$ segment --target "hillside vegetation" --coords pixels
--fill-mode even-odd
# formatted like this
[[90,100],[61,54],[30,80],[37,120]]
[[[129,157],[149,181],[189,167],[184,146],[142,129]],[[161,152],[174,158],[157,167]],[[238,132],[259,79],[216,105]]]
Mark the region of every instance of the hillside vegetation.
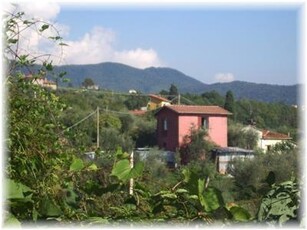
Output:
[[[227,83],[222,83],[206,84],[195,79],[177,70],[170,68],[160,68],[152,67],[144,69],[140,69],[118,63],[99,63],[101,64],[79,65],[72,65],[54,66],[53,68],[56,75],[60,73],[67,72],[66,77],[70,79],[69,83],[60,83],[61,86],[69,86],[77,88],[81,87],[83,81],[87,78],[92,79],[101,89],[117,91],[118,92],[127,92],[131,89],[145,93],[157,93],[173,84],[175,84],[181,93],[190,93],[199,94],[215,90],[222,95],[224,95],[230,90],[236,94],[237,99],[251,99],[266,102],[282,102],[291,105],[297,105],[299,102],[300,85],[293,85],[285,86],[279,85],[259,84],[240,81],[235,81]],[[39,69],[39,66],[35,66],[31,69]],[[28,73],[28,69],[24,69],[24,72]],[[52,79],[51,75],[47,76]]]

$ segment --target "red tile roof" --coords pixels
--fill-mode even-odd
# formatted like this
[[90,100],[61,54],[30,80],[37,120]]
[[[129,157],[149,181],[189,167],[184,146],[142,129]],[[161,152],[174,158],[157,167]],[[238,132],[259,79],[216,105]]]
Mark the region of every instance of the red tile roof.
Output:
[[163,108],[167,108],[179,114],[202,114],[221,115],[231,115],[232,113],[218,106],[208,106],[190,105],[172,105],[168,106],[164,106]]
[[291,137],[285,134],[273,132],[268,130],[262,130],[262,138],[264,139],[271,140],[269,139],[274,140],[288,140],[292,139]]
[[137,116],[139,115],[143,115],[148,111],[142,110],[133,110],[128,112],[130,112],[130,113]]
[[161,101],[170,102],[169,100],[163,97],[157,95],[151,94],[149,94],[149,97],[152,98],[156,99]]

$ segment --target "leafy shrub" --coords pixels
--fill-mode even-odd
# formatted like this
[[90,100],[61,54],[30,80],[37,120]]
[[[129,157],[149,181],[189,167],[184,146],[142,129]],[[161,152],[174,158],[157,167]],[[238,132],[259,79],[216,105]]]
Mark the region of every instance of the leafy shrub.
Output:
[[284,223],[294,223],[299,224],[298,220],[300,203],[301,201],[301,194],[298,182],[295,180],[286,181],[281,183],[277,185],[274,184],[269,192],[263,197],[258,213],[258,220],[262,222],[264,221],[269,222],[272,224],[278,223],[280,227],[286,224]]

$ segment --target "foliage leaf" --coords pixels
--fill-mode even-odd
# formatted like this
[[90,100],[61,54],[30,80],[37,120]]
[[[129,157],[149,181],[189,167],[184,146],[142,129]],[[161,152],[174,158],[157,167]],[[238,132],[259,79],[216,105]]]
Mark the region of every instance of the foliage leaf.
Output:
[[70,171],[79,171],[83,169],[84,168],[84,164],[82,160],[83,159],[75,158],[70,166]]
[[59,207],[54,204],[54,202],[47,197],[44,197],[42,200],[40,207],[40,214],[47,217],[54,217],[59,216],[63,213],[62,212],[59,208]]
[[44,24],[44,26],[43,24],[39,31],[42,32],[49,28],[49,25],[48,24]]
[[23,184],[10,179],[7,179],[7,186],[8,190],[7,199],[21,199],[26,197],[28,193],[29,194],[32,194],[32,190],[27,186]]
[[298,184],[294,181],[287,181],[277,185],[273,186],[271,190],[263,197],[258,213],[258,221],[278,221],[280,225],[288,221],[297,217],[298,210],[300,206],[300,193]]
[[94,164],[92,164],[86,168],[89,170],[96,171],[98,170],[98,169],[97,165],[93,163]]
[[17,228],[21,227],[21,223],[20,222],[13,214],[9,213],[8,214],[5,219],[4,221],[4,225],[8,227],[8,226],[11,227],[19,227]]
[[204,190],[203,189],[202,187],[204,183],[204,180],[199,180],[199,199],[206,212],[211,212],[219,208],[219,207],[224,205],[223,203],[223,199],[221,193],[218,189],[210,187]]
[[230,211],[233,216],[233,219],[237,221],[248,221],[251,217],[247,210],[244,209],[244,208],[236,206],[232,206],[234,207],[231,207],[229,211]]
[[99,224],[99,225],[103,224],[107,224],[109,223],[108,219],[101,217],[90,217],[84,222],[89,225],[94,225]]
[[124,182],[131,178],[134,178],[139,176],[142,174],[144,167],[144,163],[142,162],[137,162],[133,168],[132,169],[129,160],[125,159],[117,162],[116,163],[112,170],[112,171],[111,175],[115,176],[120,180],[124,181]]
[[121,161],[116,162],[115,166],[113,167],[111,175],[118,177],[118,179],[122,180],[124,181],[129,179],[129,175],[130,175],[131,168],[129,160],[125,159],[123,160],[119,160]]

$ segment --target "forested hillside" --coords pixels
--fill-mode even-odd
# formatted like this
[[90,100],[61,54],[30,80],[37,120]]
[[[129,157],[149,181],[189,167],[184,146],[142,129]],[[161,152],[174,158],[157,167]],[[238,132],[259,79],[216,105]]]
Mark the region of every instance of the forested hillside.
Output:
[[[295,85],[285,86],[279,85],[259,84],[239,81],[235,81],[228,83],[222,83],[208,84],[199,81],[177,70],[170,68],[158,68],[154,67],[143,69],[139,69],[118,63],[99,63],[101,64],[81,65],[74,65],[54,66],[53,69],[56,74],[67,72],[66,76],[69,80],[68,84],[59,82],[60,86],[68,86],[78,88],[82,86],[82,82],[87,78],[93,79],[91,80],[102,89],[111,90],[119,92],[127,92],[132,89],[145,93],[156,93],[164,89],[170,85],[175,84],[181,93],[191,93],[200,94],[215,90],[224,96],[228,90],[230,90],[235,93],[238,99],[251,99],[266,102],[282,102],[291,105],[298,105],[301,90],[299,85]],[[31,69],[39,69],[39,66],[35,66]],[[28,69],[22,70],[28,74]],[[51,74],[48,78],[52,79]]]
[[237,98],[244,98],[267,102],[283,102],[287,104],[298,104],[297,99],[299,92],[299,85],[285,86],[250,83],[246,82],[236,81],[228,83],[224,83],[206,84],[186,75],[183,73],[174,69],[168,68],[158,68],[154,67],[143,69],[139,69],[129,66],[117,63],[100,63],[102,64],[87,65],[54,66],[56,72],[67,72],[67,76],[70,80],[73,87],[80,87],[85,78],[90,78],[101,87],[100,88],[123,92],[128,92],[131,88],[144,93],[156,93],[172,84],[175,84],[181,93],[195,93],[199,94],[210,91],[215,90],[221,94],[225,95],[228,90],[230,90],[236,93]]
[[103,89],[113,90],[123,92],[128,92],[131,88],[145,93],[160,91],[164,87],[174,83],[181,89],[185,91],[195,90],[200,91],[205,84],[184,74],[176,70],[169,68],[154,68],[154,67],[143,69],[139,69],[119,63],[100,63],[102,64],[83,65],[56,66],[55,71],[61,72],[65,71],[73,86],[76,87],[80,87],[85,78],[90,78]]

